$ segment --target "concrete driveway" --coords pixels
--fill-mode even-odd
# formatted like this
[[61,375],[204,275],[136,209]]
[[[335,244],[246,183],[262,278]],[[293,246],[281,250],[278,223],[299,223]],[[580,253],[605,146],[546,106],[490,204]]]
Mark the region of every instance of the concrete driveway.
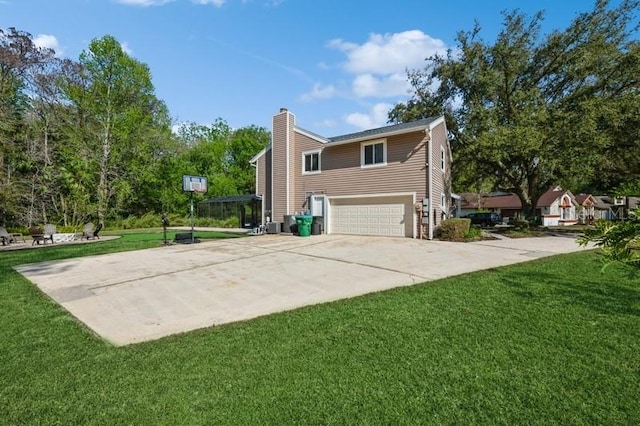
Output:
[[18,266],[18,271],[100,336],[116,345],[125,345],[210,326],[249,319],[272,313],[397,287],[410,285],[468,272],[531,260],[535,258],[581,250],[572,237],[546,237],[461,243],[388,238],[322,235],[308,238],[278,235],[264,235],[251,237],[182,245]]

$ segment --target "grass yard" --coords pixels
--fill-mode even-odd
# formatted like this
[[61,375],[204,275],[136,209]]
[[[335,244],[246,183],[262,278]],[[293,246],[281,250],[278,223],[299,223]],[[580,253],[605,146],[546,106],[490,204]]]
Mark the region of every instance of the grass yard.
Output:
[[157,235],[126,234],[120,239],[101,243],[0,253],[0,424],[493,424],[639,424],[640,416],[640,282],[614,266],[601,273],[595,252],[564,255],[307,308],[121,348],[109,347],[12,269],[15,264],[155,246],[159,244]]

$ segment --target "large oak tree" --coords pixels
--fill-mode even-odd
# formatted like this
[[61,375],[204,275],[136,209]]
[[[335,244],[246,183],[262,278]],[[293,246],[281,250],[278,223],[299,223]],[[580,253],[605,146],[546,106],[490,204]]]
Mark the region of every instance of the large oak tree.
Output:
[[538,199],[551,185],[581,186],[597,180],[596,171],[602,169],[608,152],[615,152],[618,159],[626,146],[638,147],[637,130],[624,128],[623,120],[632,116],[640,101],[640,45],[636,37],[638,28],[635,15],[640,4],[637,0],[624,0],[613,9],[606,0],[599,0],[592,11],[578,15],[565,30],[556,30],[545,36],[541,34],[542,13],[529,17],[517,11],[504,13],[504,26],[493,43],[482,40],[479,24],[471,31],[460,32],[457,39],[458,45],[445,56],[428,57],[424,69],[409,71],[409,78],[413,88],[413,96],[409,101],[396,105],[389,114],[390,121],[405,121],[433,115],[446,114],[453,145],[456,190],[477,190],[484,182],[493,187],[514,192],[521,200],[525,214],[532,216]]

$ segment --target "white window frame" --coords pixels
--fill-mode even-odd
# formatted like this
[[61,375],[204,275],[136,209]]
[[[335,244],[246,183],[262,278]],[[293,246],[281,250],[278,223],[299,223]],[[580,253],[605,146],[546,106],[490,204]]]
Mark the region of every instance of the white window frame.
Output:
[[445,172],[446,168],[446,155],[445,150],[442,146],[441,149],[441,154],[440,158],[441,162],[441,169],[443,173]]
[[[321,172],[321,150],[311,150],[313,151],[308,151],[302,152],[302,166],[301,170],[303,175],[307,175],[320,174]],[[306,162],[306,156],[314,155],[317,154],[318,158],[318,170],[314,170],[310,171],[305,170]]]
[[[383,167],[387,165],[387,139],[378,139],[376,140],[367,141],[361,143],[361,168],[368,168]],[[365,164],[365,147],[375,145],[379,145],[377,144],[382,144],[383,148],[383,162],[381,163]],[[374,154],[374,161],[375,159],[375,152]]]

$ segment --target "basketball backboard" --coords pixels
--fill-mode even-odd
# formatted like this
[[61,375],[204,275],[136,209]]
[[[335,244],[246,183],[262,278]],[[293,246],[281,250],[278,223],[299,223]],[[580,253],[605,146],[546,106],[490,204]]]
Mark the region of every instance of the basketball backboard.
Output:
[[196,176],[183,175],[183,191],[188,192],[194,192],[205,193],[207,190],[207,181],[206,177]]

